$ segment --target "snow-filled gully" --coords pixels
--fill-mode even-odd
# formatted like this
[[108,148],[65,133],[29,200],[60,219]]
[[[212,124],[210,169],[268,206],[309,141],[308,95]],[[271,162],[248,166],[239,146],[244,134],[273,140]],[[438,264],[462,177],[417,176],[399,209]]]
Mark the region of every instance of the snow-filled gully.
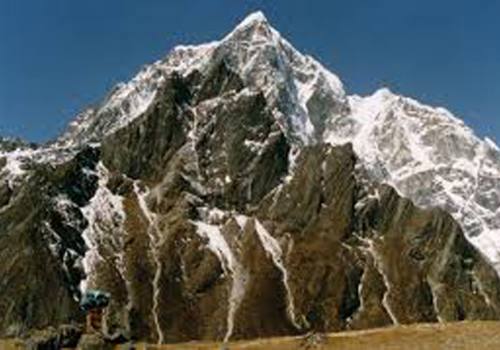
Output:
[[375,248],[374,243],[372,239],[364,238],[357,236],[363,243],[367,244],[368,247],[362,249],[373,257],[374,266],[378,272],[382,277],[386,290],[383,296],[382,301],[382,305],[386,311],[394,325],[399,325],[399,322],[394,312],[393,311],[388,298],[391,291],[391,288],[388,277],[384,272],[383,265],[383,260],[381,256],[377,252]]
[[287,309],[290,320],[297,329],[301,328],[299,324],[296,321],[296,317],[295,312],[293,295],[291,291],[290,287],[288,283],[288,273],[283,263],[283,252],[279,244],[269,233],[259,221],[255,218],[255,226],[256,232],[265,251],[269,254],[273,261],[275,265],[282,273],[283,279],[282,279],[287,295]]
[[198,221],[193,221],[192,224],[196,226],[196,231],[199,236],[208,240],[208,249],[214,253],[220,261],[224,274],[230,274],[232,278],[232,282],[231,289],[228,301],[227,330],[224,338],[224,342],[228,341],[232,335],[234,328],[234,321],[236,312],[243,298],[245,291],[245,285],[247,280],[246,273],[243,267],[238,261],[236,257],[231,250],[219,227],[215,225],[211,225]]
[[[190,221],[196,228],[196,233],[201,237],[207,241],[207,247],[219,260],[223,270],[224,274],[230,274],[232,279],[232,284],[228,300],[227,329],[224,338],[224,342],[228,342],[233,333],[235,324],[234,323],[236,313],[243,299],[245,292],[246,284],[249,280],[248,272],[239,260],[237,252],[232,251],[226,239],[221,231],[221,226],[209,224],[199,221]],[[297,329],[301,329],[296,320],[293,297],[288,282],[288,273],[283,263],[283,252],[279,244],[269,233],[257,219],[255,219],[255,232],[263,248],[270,257],[273,263],[282,274],[282,282],[285,288],[286,292],[287,313],[290,320]],[[243,215],[237,215],[233,217],[236,221],[241,232],[244,232],[246,225],[250,218]]]
[[151,251],[156,268],[152,283],[153,293],[153,298],[152,315],[157,334],[159,344],[163,343],[164,337],[163,331],[160,324],[158,311],[159,309],[159,304],[160,290],[159,283],[162,272],[162,265],[159,254],[159,249],[161,245],[161,239],[160,232],[158,228],[157,215],[150,210],[147,204],[146,199],[149,194],[149,190],[141,191],[136,181],[134,184],[134,191],[137,197],[138,203],[141,210],[148,223],[147,234],[149,238],[150,242]]

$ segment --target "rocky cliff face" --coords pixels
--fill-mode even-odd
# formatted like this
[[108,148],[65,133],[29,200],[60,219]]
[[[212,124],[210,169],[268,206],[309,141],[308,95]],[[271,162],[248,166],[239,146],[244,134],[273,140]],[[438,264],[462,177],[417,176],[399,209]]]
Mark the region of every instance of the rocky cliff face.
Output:
[[383,182],[372,166],[356,153],[356,144],[323,141],[323,133],[341,132],[329,119],[346,117],[353,109],[338,80],[311,58],[300,55],[258,14],[253,14],[218,44],[177,48],[165,60],[148,67],[129,83],[119,86],[97,109],[84,112],[54,144],[38,148],[25,146],[0,151],[0,289],[0,335],[4,336],[83,319],[76,305],[82,289],[95,288],[108,290],[113,298],[104,322],[109,332],[121,331],[131,337],[156,342],[174,342],[198,339],[239,339],[322,331],[369,328],[394,324],[500,318],[500,280],[490,262],[467,240],[461,223],[443,209],[419,207]]

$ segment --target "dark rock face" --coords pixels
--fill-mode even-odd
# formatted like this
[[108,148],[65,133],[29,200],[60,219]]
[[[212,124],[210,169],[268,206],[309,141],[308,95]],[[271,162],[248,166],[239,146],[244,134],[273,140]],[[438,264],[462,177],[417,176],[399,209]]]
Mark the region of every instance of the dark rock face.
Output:
[[[299,148],[284,134],[261,92],[250,89],[221,60],[206,73],[195,72],[185,78],[171,74],[151,107],[141,116],[103,140],[99,146],[83,148],[72,160],[57,166],[36,166],[16,192],[0,186],[0,285],[0,335],[12,335],[82,319],[78,306],[80,286],[105,290],[113,295],[105,319],[106,332],[154,342],[175,342],[206,339],[237,339],[385,326],[395,323],[433,322],[472,319],[499,319],[500,282],[495,272],[465,239],[458,225],[447,213],[439,210],[422,210],[397,194],[391,187],[372,182],[358,163],[350,145],[338,147],[316,145]],[[79,343],[83,349],[101,340],[86,338]]]
[[78,284],[83,276],[79,262],[86,249],[81,234],[87,224],[77,204],[84,205],[94,193],[96,177],[83,171],[93,167],[98,156],[96,150],[84,149],[71,161],[56,169],[49,166],[41,166],[35,169],[23,186],[12,195],[10,201],[0,212],[0,260],[4,263],[0,264],[0,312],[3,316],[0,321],[1,334],[16,335],[33,328],[42,328],[82,319],[74,298],[78,296]]
[[[488,282],[497,280],[496,273],[466,241],[458,226],[448,214],[439,210],[426,211],[416,207],[409,201],[400,197],[391,187],[376,185],[369,186],[356,179],[355,159],[348,145],[342,149],[305,149],[299,158],[295,178],[257,212],[269,221],[275,236],[290,235],[293,242],[289,257],[292,294],[300,296],[296,301],[296,308],[305,317],[306,325],[324,330],[374,327],[386,324],[443,321],[483,318],[497,318],[498,296],[499,289]],[[468,305],[468,311],[464,311],[463,305]]]
[[161,173],[168,162],[175,152],[185,141],[184,123],[189,116],[187,110],[184,114],[183,106],[189,101],[190,93],[186,84],[180,77],[174,75],[167,82],[161,92],[157,102],[152,109],[146,112],[145,116],[132,123],[128,128],[120,130],[115,134],[103,141],[103,161],[112,169],[120,172],[132,178],[146,177],[156,173]]
[[7,184],[5,184],[0,187],[0,208],[5,207],[10,201],[13,191]]

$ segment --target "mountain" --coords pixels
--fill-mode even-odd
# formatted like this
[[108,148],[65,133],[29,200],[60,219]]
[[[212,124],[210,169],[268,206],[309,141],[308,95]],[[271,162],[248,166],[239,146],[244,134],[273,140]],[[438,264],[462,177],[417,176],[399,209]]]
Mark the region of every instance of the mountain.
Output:
[[352,142],[356,153],[377,180],[391,185],[402,195],[411,199],[419,206],[424,208],[439,207],[449,212],[460,224],[468,239],[485,255],[498,271],[500,271],[499,248],[500,228],[500,149],[489,139],[482,140],[475,136],[471,129],[445,109],[426,106],[412,99],[396,95],[385,88],[367,97],[349,96],[349,108],[351,112],[331,119],[324,135],[325,141],[334,145]]
[[314,59],[295,50],[259,12],[250,15],[222,40],[198,46],[178,46],[164,59],[142,69],[129,83],[119,85],[98,105],[81,113],[58,140],[44,146],[22,145],[0,147],[0,262],[0,332],[1,336],[23,335],[31,329],[83,321],[77,304],[83,290],[97,288],[109,291],[113,297],[105,321],[107,332],[159,343],[207,339],[222,340],[369,328],[395,324],[500,319],[500,286],[496,237],[500,224],[500,152],[494,142],[478,139],[470,129],[444,109],[428,107],[384,89],[368,97],[348,96],[339,79]]

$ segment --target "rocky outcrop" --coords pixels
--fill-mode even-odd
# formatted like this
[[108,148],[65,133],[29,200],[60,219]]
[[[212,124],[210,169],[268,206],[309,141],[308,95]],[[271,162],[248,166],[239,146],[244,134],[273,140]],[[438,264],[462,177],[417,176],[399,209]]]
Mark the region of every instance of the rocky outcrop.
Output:
[[[291,235],[293,244],[290,253],[290,276],[296,276],[291,290],[302,297],[296,299],[299,312],[306,317],[306,323],[325,330],[334,329],[373,327],[388,324],[457,320],[483,318],[497,318],[499,287],[485,281],[497,281],[496,273],[466,241],[459,227],[450,215],[440,210],[424,210],[416,207],[408,200],[401,197],[390,186],[367,184],[355,169],[353,152],[347,147],[342,149],[327,149],[322,151],[318,147],[304,150],[299,159],[295,177],[275,195],[273,200],[259,211],[271,221],[274,235]],[[463,305],[468,305],[466,312]]]
[[94,167],[99,154],[96,150],[88,148],[82,150],[73,160],[56,168],[48,166],[39,166],[34,169],[24,183],[11,194],[9,200],[0,210],[0,260],[4,263],[0,264],[0,312],[3,316],[0,320],[0,332],[5,335],[13,335],[22,333],[32,328],[42,328],[81,319],[75,299],[79,294],[78,284],[83,276],[80,261],[86,250],[84,241],[81,235],[87,224],[80,209],[95,193],[96,177],[85,172]]

